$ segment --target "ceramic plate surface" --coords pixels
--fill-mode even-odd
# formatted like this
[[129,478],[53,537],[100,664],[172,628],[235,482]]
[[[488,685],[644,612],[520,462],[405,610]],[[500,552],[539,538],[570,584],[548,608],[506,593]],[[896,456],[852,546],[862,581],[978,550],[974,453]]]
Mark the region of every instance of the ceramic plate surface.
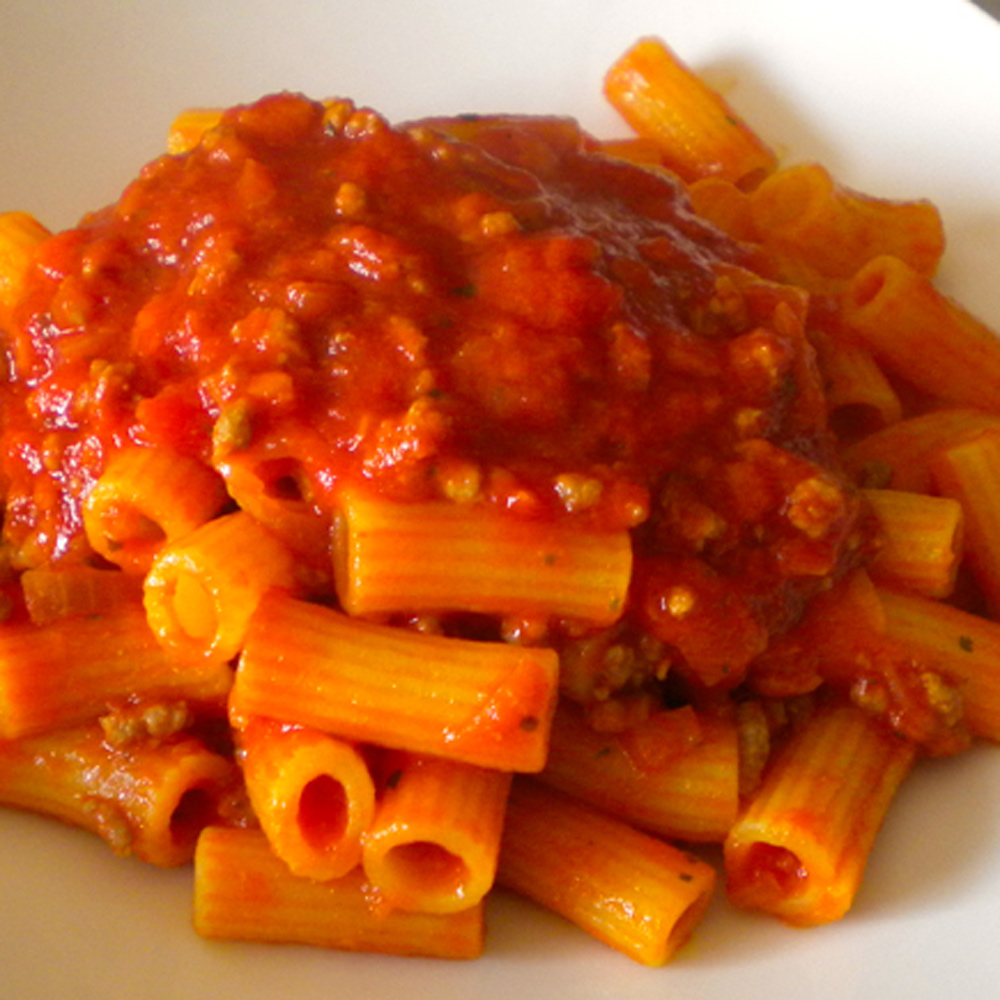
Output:
[[[1000,27],[963,0],[840,0],[834,5],[785,0],[388,0],[134,0],[4,0],[0,19],[0,210],[28,209],[54,229],[113,199],[144,162],[160,154],[171,118],[184,106],[241,103],[281,89],[350,97],[399,120],[432,114],[503,111],[572,114],[601,137],[627,134],[601,97],[601,77],[612,61],[640,35],[660,34],[790,159],[818,158],[849,185],[883,196],[931,197],[944,212],[950,241],[942,286],[1000,329]],[[981,746],[965,757],[923,765],[902,791],[876,846],[862,891],[849,918],[831,927],[801,932],[731,910],[720,895],[692,943],[666,969],[646,970],[527,903],[501,895],[489,903],[489,945],[483,960],[462,964],[331,953],[304,948],[204,942],[190,930],[190,871],[159,871],[113,857],[98,839],[34,816],[0,810],[0,996],[7,1000],[251,1000],[345,998],[364,1000],[506,1000],[510,997],[636,1000],[902,1000],[995,1000],[1000,975],[1000,750]]]

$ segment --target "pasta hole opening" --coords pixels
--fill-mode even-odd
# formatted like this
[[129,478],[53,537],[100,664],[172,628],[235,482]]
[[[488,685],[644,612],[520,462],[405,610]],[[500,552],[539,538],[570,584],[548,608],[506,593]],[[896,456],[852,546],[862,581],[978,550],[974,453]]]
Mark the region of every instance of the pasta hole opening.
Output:
[[753,895],[760,900],[784,900],[798,895],[805,887],[809,878],[809,872],[795,853],[785,848],[758,841],[748,848],[742,864],[742,881],[753,887]]
[[298,810],[298,824],[303,838],[314,850],[323,850],[339,842],[345,834],[349,819],[348,796],[342,784],[330,775],[324,773],[314,778],[305,785],[300,796]]
[[864,403],[853,403],[839,406],[830,412],[830,425],[838,439],[845,442],[858,440],[884,428],[887,423],[878,407]]
[[468,867],[462,859],[439,844],[427,841],[415,841],[392,848],[385,858],[394,880],[405,881],[423,894],[460,896],[469,876]]
[[702,894],[684,910],[671,929],[667,938],[667,951],[671,953],[682,946],[691,936],[706,912],[712,895],[707,892]]
[[[773,187],[764,182],[758,196],[758,203],[766,218],[766,226],[775,229],[790,226],[814,211],[813,206],[821,200],[828,193],[830,185],[819,185],[816,171],[806,168],[787,171]],[[744,190],[753,190],[741,184]]]
[[102,516],[105,553],[113,558],[115,554],[123,551],[138,556],[155,553],[167,539],[166,533],[159,523],[139,508],[128,504],[121,504],[108,509]]
[[257,467],[256,474],[262,485],[264,495],[272,499],[293,504],[300,504],[308,502],[311,492],[308,483],[299,463],[294,458],[276,459],[262,463]]
[[872,303],[881,293],[887,282],[887,276],[881,268],[868,268],[855,279],[850,294],[854,304],[858,307],[863,307]]
[[180,572],[175,579],[170,599],[174,615],[179,626],[191,639],[209,641],[215,637],[218,629],[218,617],[214,595],[208,590],[195,574]]
[[171,814],[170,821],[170,835],[175,844],[182,845],[194,844],[203,829],[216,821],[218,816],[215,798],[210,791],[204,788],[195,787],[185,790]]

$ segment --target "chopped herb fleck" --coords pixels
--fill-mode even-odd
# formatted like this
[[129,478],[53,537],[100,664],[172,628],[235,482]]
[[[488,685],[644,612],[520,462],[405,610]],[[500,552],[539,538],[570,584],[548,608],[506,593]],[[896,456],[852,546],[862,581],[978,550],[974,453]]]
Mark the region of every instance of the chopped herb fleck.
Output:
[[971,637],[963,635],[959,637],[958,643],[961,649],[966,652],[972,652],[974,647],[973,641]]
[[386,778],[386,787],[390,789],[395,789],[398,785],[402,776],[402,770],[395,770]]
[[520,727],[523,732],[533,732],[538,729],[539,721],[535,716],[526,716],[520,720]]
[[462,297],[469,298],[476,296],[476,287],[472,283],[452,288],[452,294]]

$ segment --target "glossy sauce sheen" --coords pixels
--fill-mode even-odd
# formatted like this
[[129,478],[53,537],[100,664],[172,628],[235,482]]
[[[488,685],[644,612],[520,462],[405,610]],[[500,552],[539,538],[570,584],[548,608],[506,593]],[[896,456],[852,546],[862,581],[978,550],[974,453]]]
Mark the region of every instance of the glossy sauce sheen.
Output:
[[818,583],[841,568],[854,542],[855,503],[833,471],[822,393],[804,335],[800,294],[755,276],[753,255],[692,215],[678,181],[608,158],[568,119],[458,118],[391,127],[377,114],[340,103],[277,95],[229,112],[192,152],[154,160],[113,205],[41,246],[8,338],[1,463],[9,494],[5,536],[20,566],[91,559],[80,521],[81,500],[115,448],[127,442],[169,446],[210,463],[226,453],[256,448],[275,495],[295,497],[325,524],[343,484],[361,482],[401,502],[441,497],[493,503],[516,517],[574,517],[589,528],[633,530],[636,570],[629,618],[669,643],[707,684],[737,676],[773,632],[787,627]]

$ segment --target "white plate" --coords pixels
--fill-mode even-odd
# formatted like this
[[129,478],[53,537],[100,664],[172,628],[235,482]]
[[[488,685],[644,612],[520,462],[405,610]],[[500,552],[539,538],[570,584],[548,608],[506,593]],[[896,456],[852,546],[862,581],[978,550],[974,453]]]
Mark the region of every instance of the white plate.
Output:
[[[3,0],[0,20],[0,210],[27,208],[53,227],[69,226],[81,213],[113,199],[142,163],[158,154],[173,113],[185,106],[243,102],[280,88],[350,96],[397,119],[437,113],[504,111],[570,113],[604,136],[626,132],[602,101],[599,82],[608,64],[640,34],[660,34],[727,94],[766,138],[796,158],[819,158],[847,182],[882,196],[930,196],[943,208],[951,241],[943,285],[1000,328],[1000,28],[964,0],[840,0],[830,5],[791,0],[304,0],[143,0]],[[642,969],[553,917],[505,896],[491,902],[488,955],[468,965],[340,954],[308,949],[202,942],[190,930],[190,875],[118,860],[95,838],[36,817],[0,810],[0,995],[6,1000],[193,1000],[351,997],[398,1000],[535,997],[721,1000],[996,998],[1000,986],[1000,751],[983,746],[967,757],[920,767],[890,815],[854,911],[837,926],[801,932],[734,912],[719,898],[691,945],[665,970]]]

